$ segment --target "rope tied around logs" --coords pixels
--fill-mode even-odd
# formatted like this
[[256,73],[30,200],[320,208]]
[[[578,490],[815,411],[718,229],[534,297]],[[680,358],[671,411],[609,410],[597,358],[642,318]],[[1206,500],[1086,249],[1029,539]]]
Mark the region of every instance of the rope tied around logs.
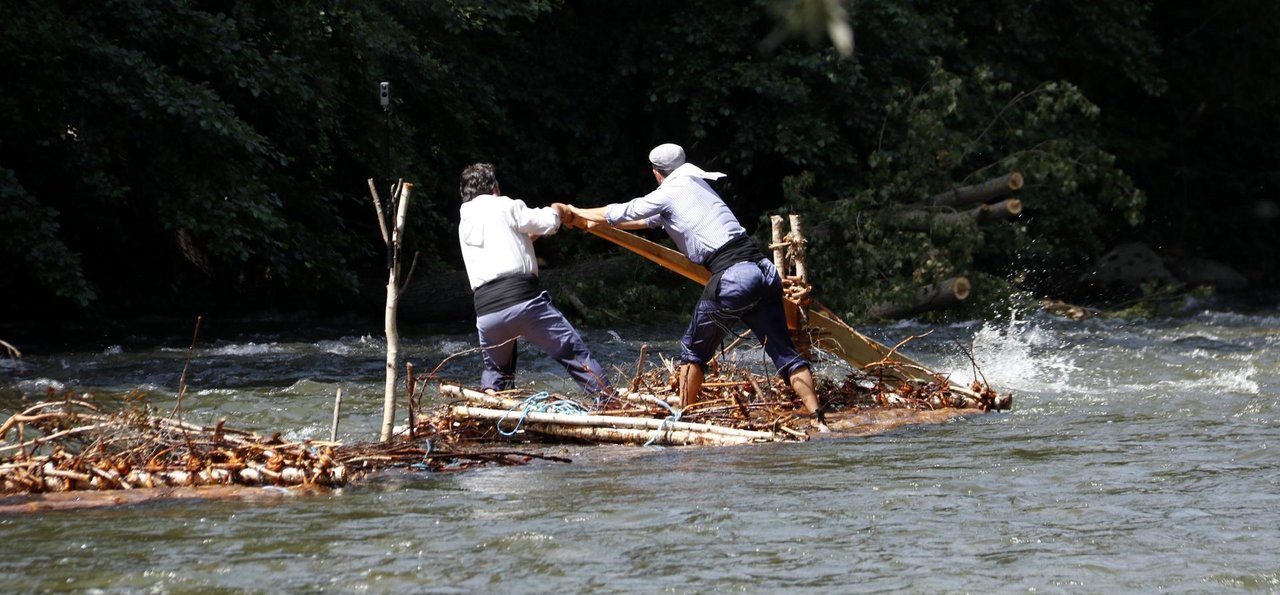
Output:
[[643,446],[647,447],[653,444],[661,435],[665,428],[669,431],[668,424],[673,424],[679,422],[682,412],[676,410],[663,400],[655,398],[652,402],[662,406],[669,411],[671,415],[663,419],[662,422],[651,437]]
[[[529,412],[554,413],[568,415],[588,415],[588,411],[575,401],[559,397],[552,401],[553,395],[546,391],[542,391],[531,395],[522,401],[518,405],[507,410],[506,414],[496,422],[495,427],[500,434],[507,437],[511,437],[518,433],[526,420]],[[520,410],[520,416],[517,420],[515,426],[509,431],[503,431],[502,426],[503,422],[515,411]]]

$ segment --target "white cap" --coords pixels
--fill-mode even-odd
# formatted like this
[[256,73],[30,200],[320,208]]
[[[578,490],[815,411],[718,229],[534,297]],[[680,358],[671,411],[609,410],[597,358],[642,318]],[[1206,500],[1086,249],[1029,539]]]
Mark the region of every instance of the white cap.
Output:
[[660,171],[669,172],[686,163],[686,156],[683,148],[678,145],[670,143],[658,145],[649,154],[649,160],[653,167]]

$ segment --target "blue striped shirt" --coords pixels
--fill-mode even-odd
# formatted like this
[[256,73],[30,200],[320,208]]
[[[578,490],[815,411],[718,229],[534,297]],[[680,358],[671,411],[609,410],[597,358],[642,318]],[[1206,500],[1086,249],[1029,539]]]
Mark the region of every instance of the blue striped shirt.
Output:
[[607,205],[605,212],[606,221],[611,225],[627,222],[641,221],[648,228],[662,227],[669,234],[679,250],[695,263],[704,264],[707,258],[727,241],[746,232],[729,208],[704,179],[696,174],[702,171],[682,173],[683,165],[666,178],[658,188],[646,195],[627,202]]

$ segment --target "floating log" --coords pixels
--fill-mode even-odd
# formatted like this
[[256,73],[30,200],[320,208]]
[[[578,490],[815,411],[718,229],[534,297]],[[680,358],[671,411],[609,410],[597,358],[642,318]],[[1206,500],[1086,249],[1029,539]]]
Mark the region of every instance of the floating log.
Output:
[[582,437],[599,442],[639,444],[647,443],[678,446],[686,445],[737,444],[783,440],[779,435],[769,432],[742,430],[709,424],[682,422],[651,418],[596,415],[583,415],[483,408],[466,405],[457,405],[450,408],[450,415],[455,419],[468,419],[501,422],[516,427],[532,432],[563,436]]
[[285,489],[269,486],[264,487],[256,486],[225,485],[221,486],[179,487],[158,487],[151,489],[33,493],[0,497],[0,515],[40,512],[59,510],[77,510],[134,505],[156,502],[169,502],[179,500],[233,500],[251,502],[270,502],[306,494],[319,494],[328,489],[320,486],[296,486]]
[[[522,428],[537,432],[563,436],[584,437],[589,433],[578,432],[562,433],[547,431],[547,426],[562,426],[636,430],[645,434],[642,444],[654,439],[654,431],[663,430],[654,443],[669,445],[712,444],[737,444],[780,440],[778,435],[771,432],[745,430],[703,423],[677,422],[649,417],[631,417],[592,414],[574,415],[525,410],[529,407],[524,401],[468,389],[454,385],[442,384],[440,390],[441,396],[463,399],[484,407],[458,405],[450,408],[451,417],[494,421],[503,420],[513,426],[522,419]],[[634,432],[621,432],[614,434],[602,431],[594,433],[590,439],[602,442],[633,443],[638,434]],[[632,394],[634,400],[653,405],[663,398],[651,395]]]
[[940,206],[959,207],[986,202],[1022,188],[1024,183],[1022,175],[1018,172],[1013,172],[978,184],[960,187],[930,197],[923,202],[927,206]]
[[955,305],[967,299],[971,290],[971,284],[967,278],[962,276],[947,279],[938,283],[920,288],[917,292],[912,302],[908,304],[897,304],[891,303],[874,306],[869,312],[872,316],[889,319],[901,318],[925,312],[941,309]]

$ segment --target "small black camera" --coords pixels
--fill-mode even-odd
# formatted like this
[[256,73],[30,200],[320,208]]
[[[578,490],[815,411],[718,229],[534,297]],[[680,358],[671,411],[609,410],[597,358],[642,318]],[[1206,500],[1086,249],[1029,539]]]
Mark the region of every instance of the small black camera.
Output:
[[384,110],[390,107],[390,82],[381,82],[379,86],[379,92],[380,104]]

